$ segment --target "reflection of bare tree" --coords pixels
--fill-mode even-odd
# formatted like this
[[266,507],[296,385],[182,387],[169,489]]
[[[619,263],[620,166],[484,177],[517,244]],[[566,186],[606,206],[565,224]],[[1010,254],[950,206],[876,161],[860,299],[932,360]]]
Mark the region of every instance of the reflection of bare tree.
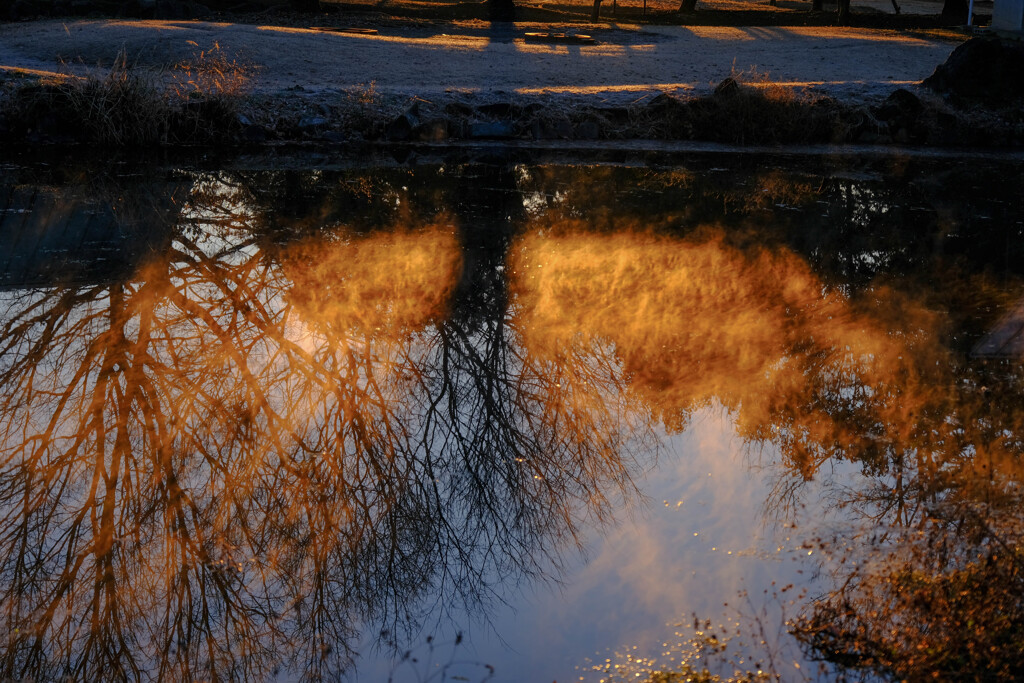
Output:
[[[545,353],[582,342],[612,345],[634,392],[673,430],[684,427],[689,413],[715,400],[734,412],[738,432],[748,440],[778,444],[790,469],[807,479],[832,458],[852,458],[872,464],[878,460],[878,444],[892,443],[907,449],[908,417],[933,411],[936,362],[948,362],[948,351],[926,331],[941,322],[935,315],[892,292],[880,292],[878,310],[863,308],[840,293],[828,291],[799,257],[784,249],[739,249],[715,234],[682,240],[624,229],[610,236],[552,230],[522,238],[513,260],[519,299],[529,320],[527,344]],[[901,317],[905,332],[891,336],[888,317]]]
[[1019,367],[991,368],[974,363],[947,366],[939,373],[945,381],[931,387],[932,403],[919,413],[908,415],[905,441],[890,441],[879,457],[865,467],[860,485],[837,491],[836,500],[853,522],[845,534],[822,540],[823,570],[829,573],[834,588],[811,603],[790,627],[810,657],[829,663],[853,675],[901,680],[1009,680],[1021,677],[1020,658],[1024,628],[1024,558],[1021,554],[1020,484],[1024,406],[1021,399]]
[[[1001,378],[960,360],[947,342],[957,306],[935,306],[896,281],[939,237],[908,243],[891,191],[854,180],[790,184],[784,174],[761,173],[747,186],[688,171],[659,174],[645,191],[623,199],[621,170],[519,170],[480,174],[474,184],[409,183],[407,168],[387,174],[198,174],[169,254],[126,279],[114,273],[99,284],[4,294],[0,354],[0,569],[6,639],[0,676],[10,678],[263,678],[279,666],[310,679],[332,676],[350,665],[351,643],[365,624],[382,620],[395,633],[421,618],[417,597],[445,605],[486,603],[498,581],[543,573],[572,545],[583,517],[606,518],[616,497],[630,494],[631,453],[650,440],[655,417],[670,431],[685,429],[692,412],[713,403],[730,410],[740,436],[753,445],[770,443],[781,456],[771,508],[798,505],[806,483],[840,459],[859,464],[863,475],[855,489],[836,490],[835,499],[874,527],[883,571],[838,571],[836,587],[806,614],[805,641],[823,657],[889,672],[864,658],[931,648],[973,624],[997,624],[1000,642],[973,640],[1011,652],[1019,621],[1017,557],[1015,523],[1021,428],[1018,373]],[[456,237],[435,208],[458,194],[482,198],[494,236],[465,227]],[[929,618],[934,634],[891,640],[884,633]],[[544,228],[521,236],[503,262],[512,226],[528,214]],[[824,234],[808,208],[820,203],[845,218]],[[804,207],[803,218],[761,219],[779,203]],[[890,552],[920,528],[926,541],[907,556]],[[992,585],[991,610],[957,595]],[[957,617],[945,621],[921,607],[929,599]],[[727,230],[707,218],[725,203]],[[628,203],[635,222],[610,213]],[[171,210],[159,192],[152,214]],[[657,202],[686,191],[675,208]],[[455,209],[466,225],[477,208]],[[991,261],[983,245],[972,258]]]
[[811,658],[831,664],[855,676],[901,680],[1018,680],[1022,673],[1020,654],[1024,629],[1024,557],[1019,549],[1022,533],[1018,499],[1013,509],[999,509],[976,501],[965,505],[945,501],[929,507],[929,517],[911,532],[857,550],[835,570],[835,589],[812,603],[790,627]]
[[857,671],[916,681],[934,672],[971,672],[971,679],[1018,677],[1022,626],[1019,494],[1024,412],[1018,370],[1007,366],[997,373],[952,354],[943,337],[948,318],[905,294],[879,284],[854,298],[826,289],[796,256],[784,250],[738,249],[716,236],[676,240],[640,230],[598,234],[563,224],[522,237],[512,259],[517,299],[524,313],[527,346],[543,356],[605,348],[619,360],[630,390],[671,429],[683,429],[691,412],[714,400],[732,412],[738,433],[751,444],[770,443],[780,455],[770,509],[798,505],[807,481],[841,460],[856,464],[861,472],[852,486],[825,487],[853,526],[854,535],[819,541],[836,556],[835,589],[810,605],[794,631],[815,656]]
[[[594,358],[571,370],[559,370],[514,348],[517,332],[499,316],[469,332],[441,320],[459,268],[458,247],[450,233],[441,229],[304,243],[271,259],[244,237],[217,242],[191,232],[178,236],[169,258],[151,263],[129,283],[13,294],[4,301],[0,417],[2,432],[0,567],[7,641],[0,668],[6,678],[225,679],[260,678],[282,665],[311,679],[345,670],[353,654],[349,645],[368,619],[385,619],[397,630],[418,620],[415,596],[429,593],[443,604],[481,604],[499,579],[543,572],[573,537],[582,517],[607,513],[610,498],[630,491],[628,452],[648,426],[611,385],[589,386]],[[388,268],[403,259],[409,265],[400,277]]]
[[[942,642],[961,632],[973,648],[998,648],[1000,667],[1008,662],[1019,610],[1015,557],[964,569],[975,578],[950,578],[949,569],[978,550],[978,541],[957,545],[958,534],[972,526],[959,511],[979,504],[1011,509],[1019,475],[1021,398],[1015,377],[1000,379],[957,356],[964,314],[957,301],[982,294],[995,303],[1001,295],[969,261],[990,262],[991,242],[965,240],[964,254],[938,249],[950,232],[970,233],[941,203],[934,222],[914,220],[893,189],[840,178],[823,185],[791,184],[783,174],[760,174],[753,187],[721,196],[732,208],[733,230],[710,228],[697,219],[707,203],[697,191],[679,215],[700,226],[680,240],[661,216],[645,221],[641,231],[606,207],[618,203],[618,194],[595,202],[595,188],[618,192],[613,172],[607,169],[563,193],[546,191],[545,172],[526,179],[523,205],[544,227],[519,239],[511,256],[512,330],[521,334],[507,352],[545,361],[553,373],[566,373],[621,390],[672,429],[684,429],[693,411],[716,401],[732,412],[740,435],[753,445],[770,443],[780,455],[769,511],[797,508],[809,479],[824,475],[839,460],[857,464],[862,474],[854,488],[831,487],[832,502],[871,528],[866,536],[838,539],[837,548],[873,539],[871,549],[859,558],[878,569],[837,572],[836,591],[811,606],[801,636],[822,656],[838,662],[848,655],[862,658],[856,666],[885,674],[914,675],[914,668],[883,668],[867,661],[889,651],[893,661],[937,663],[912,653],[916,647],[940,652]],[[790,218],[767,227],[750,217],[778,205],[824,205],[840,218],[823,228],[816,220],[782,238],[782,227],[801,222]],[[947,601],[955,585],[978,593],[991,580],[994,608]],[[901,555],[900,544],[924,525],[934,547],[959,549]],[[934,275],[929,271],[966,271],[961,288],[919,286]],[[663,184],[690,189],[701,182],[696,176],[662,174]],[[982,538],[1008,537],[1006,514],[984,514],[1000,529]],[[925,624],[916,636],[889,637],[904,621]],[[750,226],[775,233],[775,241],[748,240]],[[978,628],[1000,634],[1001,645],[970,631]],[[813,257],[815,271],[784,242]]]

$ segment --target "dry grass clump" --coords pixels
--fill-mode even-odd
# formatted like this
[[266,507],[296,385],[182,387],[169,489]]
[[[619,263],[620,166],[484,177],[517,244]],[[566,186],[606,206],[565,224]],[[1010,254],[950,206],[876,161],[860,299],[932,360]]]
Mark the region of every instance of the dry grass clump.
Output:
[[845,127],[840,125],[839,112],[831,99],[799,96],[791,90],[779,87],[759,88],[740,85],[735,91],[694,101],[690,108],[690,124],[695,131],[700,131],[700,138],[736,144],[790,144],[830,142],[835,140],[837,131]]
[[742,74],[736,74],[723,81],[711,96],[693,100],[689,103],[685,130],[699,139],[742,145],[759,144],[805,144],[842,141],[846,138],[849,126],[845,121],[843,108],[830,98],[813,95],[761,79],[751,81],[744,78]]
[[343,109],[343,115],[349,127],[354,130],[363,131],[370,131],[383,128],[389,117],[397,113],[390,110],[381,94],[376,87],[376,82],[372,80],[348,90]]
[[14,90],[3,103],[0,115],[7,133],[11,138],[32,141],[74,142],[116,146],[201,143],[229,139],[238,131],[237,105],[249,81],[251,69],[227,58],[216,44],[213,50],[199,52],[196,59],[172,67],[170,88],[161,86],[156,77],[133,66],[123,49],[105,74],[86,78],[74,77],[22,85]]
[[740,145],[765,144],[807,144],[849,141],[857,122],[851,110],[832,99],[769,81],[764,74],[734,72],[720,83],[710,95],[685,100],[663,94],[640,106],[631,108],[628,135],[660,139],[702,140]]
[[201,50],[196,42],[191,40],[187,42],[200,51],[191,59],[185,60],[175,65],[172,73],[174,93],[180,98],[213,96],[231,98],[237,98],[247,93],[256,66],[228,55],[216,41],[209,50]]

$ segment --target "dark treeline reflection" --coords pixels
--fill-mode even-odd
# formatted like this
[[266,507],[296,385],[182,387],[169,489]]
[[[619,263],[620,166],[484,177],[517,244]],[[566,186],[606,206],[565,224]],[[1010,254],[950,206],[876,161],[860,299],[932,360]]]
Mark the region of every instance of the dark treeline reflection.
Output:
[[[872,529],[821,542],[835,553],[836,590],[809,604],[793,628],[810,655],[843,667],[901,678],[966,667],[1004,675],[1024,648],[1018,541],[1022,403],[1019,365],[967,354],[1020,294],[1020,203],[1003,204],[1000,183],[1020,184],[1019,169],[979,185],[954,168],[939,178],[905,166],[824,174],[754,168],[739,171],[453,165],[439,168],[360,171],[179,173],[145,187],[147,211],[95,211],[141,191],[129,181],[64,178],[66,207],[51,218],[4,225],[16,237],[60,229],[66,241],[85,209],[114,222],[116,238],[92,237],[131,265],[102,275],[87,269],[51,286],[3,281],[0,356],[0,566],[6,636],[0,678],[260,679],[272,676],[335,677],[350,668],[362,630],[380,622],[396,643],[435,610],[483,609],[517,581],[556,573],[587,523],[609,521],[658,447],[657,433],[683,431],[694,413],[709,405],[724,405],[750,447],[770,444],[779,455],[768,509],[780,517],[801,504],[805,484],[844,460],[862,469],[857,485],[833,489],[833,506]],[[15,210],[37,178],[0,183]],[[121,192],[104,194],[81,189],[104,181]],[[20,264],[43,259],[28,249]]]

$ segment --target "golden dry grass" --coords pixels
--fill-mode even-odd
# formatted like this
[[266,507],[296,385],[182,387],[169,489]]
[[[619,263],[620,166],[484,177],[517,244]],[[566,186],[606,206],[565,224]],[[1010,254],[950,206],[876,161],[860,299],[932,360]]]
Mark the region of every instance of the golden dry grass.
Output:
[[208,141],[236,126],[236,106],[248,87],[255,68],[228,57],[216,44],[213,50],[198,51],[192,58],[175,65],[169,70],[169,87],[162,84],[160,76],[135,67],[123,49],[104,73],[87,77],[28,70],[14,70],[15,79],[8,79],[8,89],[0,112],[8,130],[30,134],[34,131],[48,131],[49,136],[70,141],[123,147],[142,145]]

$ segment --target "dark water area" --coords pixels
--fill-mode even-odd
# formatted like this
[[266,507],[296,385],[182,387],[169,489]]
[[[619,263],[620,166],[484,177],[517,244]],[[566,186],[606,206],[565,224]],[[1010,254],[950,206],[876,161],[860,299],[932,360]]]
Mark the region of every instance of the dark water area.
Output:
[[683,155],[630,156],[598,161],[545,156],[293,161],[252,159],[77,163],[16,159],[0,165],[0,584],[3,626],[1,680],[314,680],[675,681],[706,672],[705,680],[1000,680],[1024,676],[1024,520],[1021,485],[1024,426],[1024,161],[994,157]]

